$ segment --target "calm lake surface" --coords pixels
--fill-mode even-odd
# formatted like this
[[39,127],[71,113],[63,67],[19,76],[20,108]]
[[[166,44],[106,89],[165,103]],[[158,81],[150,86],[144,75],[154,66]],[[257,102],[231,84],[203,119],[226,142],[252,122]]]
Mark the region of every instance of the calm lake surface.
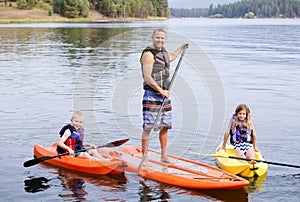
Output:
[[[189,152],[213,153],[222,140],[225,131],[236,106],[241,103],[248,103],[254,121],[258,138],[258,146],[267,161],[300,165],[299,145],[300,129],[300,21],[296,19],[256,19],[252,20],[236,19],[171,19],[162,22],[102,23],[49,23],[0,25],[0,97],[1,145],[2,151],[0,172],[1,176],[0,191],[1,201],[205,201],[300,201],[300,170],[295,168],[270,165],[267,175],[260,179],[250,179],[251,185],[239,190],[189,190],[144,179],[133,173],[127,173],[123,176],[109,176],[91,177],[41,164],[28,168],[23,168],[23,162],[32,158],[34,143],[48,146],[59,139],[58,130],[69,121],[73,110],[82,110],[85,114],[86,141],[99,145],[119,139],[130,138],[129,144],[140,146],[141,127],[142,121],[141,112],[142,80],[139,62],[140,54],[144,47],[151,44],[151,35],[154,28],[163,26],[168,32],[166,47],[169,51],[173,51],[183,42],[190,41],[191,47],[187,50],[172,88],[173,114],[174,127],[169,134],[169,153],[216,166],[214,158],[193,155]],[[157,134],[153,132],[149,147],[153,149],[159,149]],[[172,63],[172,70],[176,67],[177,61]]]

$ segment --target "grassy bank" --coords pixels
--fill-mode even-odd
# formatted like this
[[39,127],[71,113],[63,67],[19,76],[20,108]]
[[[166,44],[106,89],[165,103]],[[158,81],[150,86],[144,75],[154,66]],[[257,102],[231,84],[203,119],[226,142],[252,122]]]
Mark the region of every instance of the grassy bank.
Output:
[[78,23],[82,22],[89,23],[106,23],[110,22],[113,23],[124,22],[143,21],[152,21],[167,20],[167,18],[159,18],[151,17],[149,18],[126,18],[116,19],[118,18],[110,19],[111,18],[101,20],[97,20],[89,18],[77,18],[67,19],[69,18],[61,19],[0,19],[0,24],[4,24],[23,23]]
[[36,8],[31,10],[22,10],[15,8],[15,6],[10,7],[6,7],[2,4],[0,4],[0,24],[21,23],[51,23],[49,22],[59,23],[68,22],[66,23],[87,22],[87,23],[94,22],[125,22],[136,21],[159,20],[166,20],[167,18],[158,17],[138,18],[109,18],[104,16],[96,11],[91,11],[89,18],[66,18],[61,16],[57,14],[53,14],[49,15],[48,10],[44,9],[40,9]]
[[52,22],[54,23],[71,22],[91,22],[93,21],[89,18],[77,18],[75,19],[0,19],[0,24],[20,23],[48,23]]

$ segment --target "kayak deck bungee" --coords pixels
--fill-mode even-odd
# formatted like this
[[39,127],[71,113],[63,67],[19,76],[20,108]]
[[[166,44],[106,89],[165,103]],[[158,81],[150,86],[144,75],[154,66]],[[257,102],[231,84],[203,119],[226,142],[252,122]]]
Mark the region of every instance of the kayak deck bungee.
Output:
[[145,163],[145,166],[141,166],[140,173],[138,168],[142,158],[142,153],[140,148],[138,147],[128,145],[121,148],[121,153],[120,158],[127,163],[126,171],[131,172],[137,173],[141,176],[146,178],[173,185],[181,187],[196,189],[239,189],[250,184],[247,180],[215,167],[195,161],[179,157],[168,155],[169,160],[170,159],[171,163],[165,163],[160,161],[160,152],[152,150],[148,150],[148,159]]
[[[257,176],[261,176],[267,173],[268,165],[267,163],[258,162],[255,164],[251,164],[247,161],[243,161],[226,157],[227,156],[236,156],[234,151],[234,147],[231,145],[227,145],[226,148],[226,152],[222,149],[216,152],[216,161],[218,166],[224,170],[225,170],[234,174],[249,178],[252,177]],[[265,160],[260,152],[255,152],[255,158],[253,159],[260,160]]]
[[[72,170],[84,173],[91,174],[99,175],[114,174],[120,174],[124,172],[124,166],[125,166],[123,161],[119,159],[115,159],[111,161],[104,161],[98,160],[100,161],[90,159],[86,159],[78,157],[67,155],[68,156],[63,156],[51,159],[44,161],[46,163]],[[57,148],[57,143],[55,143],[49,147],[46,148],[38,144],[34,144],[34,155],[36,158],[40,158],[46,156],[48,156],[57,155],[56,146]],[[101,149],[105,150],[105,148]]]

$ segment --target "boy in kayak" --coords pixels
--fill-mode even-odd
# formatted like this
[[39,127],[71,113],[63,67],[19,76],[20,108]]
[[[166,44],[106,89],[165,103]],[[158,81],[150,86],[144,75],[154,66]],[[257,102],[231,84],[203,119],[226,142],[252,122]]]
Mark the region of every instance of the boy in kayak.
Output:
[[[222,147],[217,150],[224,149],[226,152],[226,145],[229,135],[230,137],[230,142],[234,147],[235,154],[237,157],[254,159],[255,157],[255,151],[259,152],[256,145],[256,133],[255,131],[253,122],[250,116],[250,110],[248,106],[244,104],[239,104],[241,105],[238,105],[230,121],[227,131],[225,132]],[[250,161],[251,164],[255,164],[257,162],[253,161]]]
[[[59,135],[60,133],[60,138],[58,142],[57,151],[59,153],[63,153],[67,152],[71,155],[73,155],[76,157],[98,160],[110,160],[109,158],[105,158],[96,150],[97,146],[94,145],[86,142],[84,142],[84,130],[82,126],[84,121],[84,116],[82,112],[78,111],[74,112],[71,119],[71,123],[66,125],[60,130]],[[76,152],[77,150],[81,150],[85,148],[83,147],[88,147],[92,149],[87,149],[86,152]]]

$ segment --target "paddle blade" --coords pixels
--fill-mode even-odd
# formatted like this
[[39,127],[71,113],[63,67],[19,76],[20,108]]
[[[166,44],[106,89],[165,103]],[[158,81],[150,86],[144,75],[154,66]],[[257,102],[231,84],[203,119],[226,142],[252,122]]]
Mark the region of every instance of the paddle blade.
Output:
[[35,158],[37,159],[32,159],[25,162],[23,164],[24,167],[30,167],[39,163],[45,160],[46,159],[40,158]]
[[129,141],[128,137],[127,139],[120,140],[112,142],[113,145],[115,146],[119,146],[127,142],[128,141]]
[[105,145],[101,146],[100,146],[97,148],[104,147],[116,147],[121,145],[127,142],[129,139],[122,139],[124,140],[119,140],[112,142],[109,143]]
[[[35,158],[27,161],[23,163],[24,168],[25,167],[29,167],[35,165],[44,161],[47,160],[63,156],[69,155],[69,153],[63,153],[61,154],[60,154],[52,156],[46,156],[39,158]],[[78,150],[78,152],[82,152],[87,150],[85,149],[81,150]]]

